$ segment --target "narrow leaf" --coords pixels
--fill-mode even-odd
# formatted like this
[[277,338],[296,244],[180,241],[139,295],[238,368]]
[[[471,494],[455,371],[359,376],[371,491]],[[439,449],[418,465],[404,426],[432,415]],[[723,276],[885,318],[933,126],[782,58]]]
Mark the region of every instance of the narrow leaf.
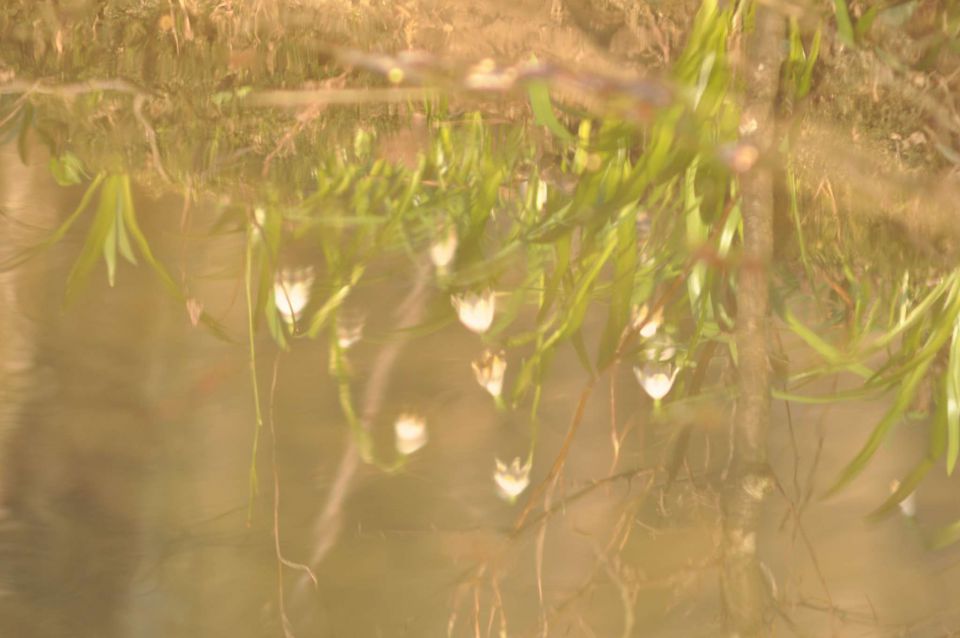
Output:
[[853,26],[851,22],[846,0],[834,0],[834,4],[836,17],[838,36],[843,44],[851,48],[855,47],[855,38]]
[[547,127],[552,133],[565,142],[574,142],[574,137],[559,121],[554,113],[547,83],[541,80],[531,81],[528,87],[528,93],[536,124]]
[[892,406],[874,429],[867,442],[851,463],[847,465],[836,480],[834,484],[825,494],[825,498],[833,495],[848,484],[861,473],[891,430],[897,424],[912,401],[918,386],[931,362],[928,357],[910,373],[905,380]]
[[76,294],[89,274],[97,260],[97,256],[104,250],[104,246],[114,222],[114,209],[118,185],[115,176],[107,179],[102,188],[97,211],[83,247],[68,276],[66,286],[65,304],[69,303]]

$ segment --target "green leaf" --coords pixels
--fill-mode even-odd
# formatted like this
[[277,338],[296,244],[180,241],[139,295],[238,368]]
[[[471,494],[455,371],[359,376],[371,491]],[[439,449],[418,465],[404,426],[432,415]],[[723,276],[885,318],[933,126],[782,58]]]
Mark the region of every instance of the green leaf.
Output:
[[127,179],[121,192],[121,196],[118,201],[116,227],[116,236],[117,248],[122,256],[132,265],[137,265],[137,260],[134,254],[126,228],[125,216],[135,216],[134,204],[129,186],[129,180]]
[[952,474],[956,466],[958,455],[960,451],[960,317],[954,323],[950,352],[945,381],[946,423],[947,427],[946,468],[948,476]]
[[846,0],[834,0],[834,4],[838,35],[841,42],[845,45],[851,48],[856,47],[854,30],[847,7]]
[[[115,214],[104,241],[103,248],[103,254],[107,269],[108,281],[110,287],[114,287],[115,283],[116,262],[117,248],[117,222],[118,216]],[[119,204],[119,199],[115,199],[114,207]]]
[[574,137],[559,121],[554,112],[549,92],[549,87],[547,83],[541,80],[536,80],[529,83],[528,88],[528,93],[535,121],[539,125],[545,126],[560,139],[566,142],[574,142]]
[[614,272],[613,289],[607,323],[601,337],[597,365],[599,369],[604,369],[613,358],[621,336],[630,318],[630,303],[632,298],[637,265],[637,236],[635,218],[635,207],[631,206],[622,210],[616,231],[617,248]]
[[86,175],[84,171],[82,162],[76,155],[69,151],[66,151],[58,157],[51,157],[49,164],[51,174],[56,182],[61,186],[69,186],[79,184]]
[[960,540],[960,520],[950,525],[938,528],[927,537],[927,545],[932,549],[941,549],[955,543]]
[[[139,225],[132,197],[129,175],[123,175],[118,178],[122,190],[121,195],[127,204],[123,206],[122,211],[125,225],[147,264],[151,266],[158,278],[171,295],[182,303],[187,302],[183,292],[170,275],[162,263],[156,258],[146,237]],[[229,340],[225,328],[205,311],[200,314],[200,320],[218,337]]]
[[882,505],[868,515],[868,520],[876,522],[884,518],[894,511],[903,500],[912,494],[925,476],[934,465],[934,461],[928,458],[924,458],[921,462],[908,473],[904,478],[899,481],[898,487]]
[[578,328],[571,336],[571,341],[579,360],[584,369],[592,379],[594,372],[592,368],[590,359],[583,336],[582,330]]
[[814,331],[802,324],[789,310],[785,310],[783,318],[791,330],[824,358],[828,362],[834,365],[848,370],[864,378],[869,378],[873,376],[874,372],[863,364],[853,360],[849,357],[844,355],[833,346],[824,340]]
[[801,98],[807,95],[811,87],[813,70],[819,54],[822,36],[822,31],[819,26],[814,35],[810,51],[808,54],[799,79],[797,89],[797,97]]
[[97,255],[105,251],[105,245],[111,229],[114,224],[116,202],[120,185],[115,176],[107,179],[101,188],[98,208],[83,247],[67,278],[65,300],[65,304],[69,304],[82,286],[97,260]]
[[909,406],[916,392],[918,386],[931,362],[931,358],[927,358],[916,366],[904,381],[892,406],[873,430],[867,442],[858,454],[842,471],[832,487],[828,489],[824,497],[832,496],[852,481],[864,469],[883,441],[892,429],[899,421]]
[[364,266],[356,266],[351,274],[349,282],[338,289],[327,300],[323,305],[314,315],[307,333],[312,338],[316,337],[319,332],[325,325],[329,317],[343,302],[362,276],[364,271]]

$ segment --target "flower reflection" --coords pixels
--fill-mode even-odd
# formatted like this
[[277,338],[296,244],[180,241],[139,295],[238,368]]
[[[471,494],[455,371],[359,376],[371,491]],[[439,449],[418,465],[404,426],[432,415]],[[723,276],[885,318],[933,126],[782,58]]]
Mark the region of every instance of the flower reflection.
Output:
[[642,366],[634,366],[634,372],[638,381],[649,396],[657,402],[667,395],[671,389],[679,369],[671,362],[657,361],[648,361]]
[[428,442],[428,437],[425,420],[421,416],[405,413],[399,416],[394,425],[395,435],[395,445],[398,452],[404,456],[412,454],[423,447]]
[[519,457],[515,457],[509,466],[495,458],[496,468],[494,478],[500,497],[512,503],[529,486],[532,463],[532,459],[528,459],[524,465],[520,465],[521,461]]
[[274,299],[277,310],[289,325],[294,324],[299,318],[310,299],[311,288],[314,280],[313,267],[306,267],[297,270],[283,269],[274,284]]
[[337,342],[339,347],[344,350],[348,349],[361,339],[365,322],[363,316],[359,314],[340,313],[337,318],[336,330]]
[[644,353],[647,360],[659,362],[666,362],[672,360],[676,353],[676,346],[672,339],[666,335],[661,334],[660,336],[651,339],[645,346]]
[[506,91],[512,88],[517,78],[517,70],[511,66],[505,69],[498,69],[495,62],[488,58],[470,68],[464,84],[470,89],[477,90]]
[[456,230],[454,226],[450,225],[445,231],[441,231],[431,245],[429,251],[431,260],[435,267],[440,271],[445,271],[452,262],[455,256],[458,245],[458,239]]
[[492,290],[488,289],[480,294],[469,292],[451,297],[452,303],[462,324],[470,330],[476,333],[481,334],[487,331],[491,325],[495,314],[495,296]]
[[633,314],[633,325],[634,329],[639,329],[639,335],[647,340],[655,336],[663,321],[663,310],[661,306],[651,317],[648,305],[644,304],[639,307],[634,307]]
[[478,383],[490,393],[495,398],[500,396],[502,391],[504,376],[507,364],[503,352],[495,354],[489,350],[485,350],[481,358],[471,363],[474,372]]

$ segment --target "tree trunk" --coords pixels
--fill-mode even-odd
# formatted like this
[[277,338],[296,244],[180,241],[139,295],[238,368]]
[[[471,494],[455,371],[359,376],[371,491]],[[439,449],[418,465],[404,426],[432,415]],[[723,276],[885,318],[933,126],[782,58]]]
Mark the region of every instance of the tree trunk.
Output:
[[733,424],[733,461],[724,487],[721,589],[727,634],[741,638],[765,634],[765,604],[769,597],[756,554],[757,531],[763,499],[773,483],[767,463],[766,445],[770,414],[769,327],[769,274],[773,245],[773,168],[771,159],[775,146],[774,104],[778,85],[782,44],[785,33],[783,17],[766,5],[757,6],[754,32],[749,34],[742,67],[745,90],[743,121],[753,133],[751,141],[760,152],[760,161],[741,178],[744,243],[739,285],[736,338],[739,369],[739,396]]

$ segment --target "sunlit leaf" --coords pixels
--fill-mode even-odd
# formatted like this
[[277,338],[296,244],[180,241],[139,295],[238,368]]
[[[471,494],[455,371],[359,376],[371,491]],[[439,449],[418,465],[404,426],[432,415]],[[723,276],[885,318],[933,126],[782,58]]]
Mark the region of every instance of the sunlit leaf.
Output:
[[65,303],[69,303],[79,291],[96,262],[98,254],[103,254],[109,234],[115,223],[116,205],[121,185],[117,176],[113,176],[106,179],[100,191],[100,200],[92,223],[83,247],[67,278]]
[[603,369],[612,359],[623,332],[630,318],[630,309],[637,266],[637,236],[634,207],[628,207],[622,213],[616,229],[617,239],[613,287],[607,323],[601,336],[599,353],[597,359],[597,367]]
[[960,520],[950,525],[938,528],[928,535],[927,544],[931,549],[941,549],[960,541]]
[[[148,240],[140,227],[133,201],[129,176],[123,175],[119,179],[122,190],[121,196],[130,204],[123,207],[123,213],[125,226],[147,264],[151,266],[157,277],[172,296],[182,303],[186,303],[186,298],[181,289],[170,275],[164,265],[155,257]],[[200,314],[200,320],[217,336],[224,339],[228,339],[227,333],[222,325],[205,311]]]
[[945,379],[946,428],[947,434],[946,457],[946,466],[947,474],[951,475],[955,468],[960,447],[960,317],[954,323],[950,352]]
[[51,173],[55,181],[61,186],[69,186],[79,184],[86,176],[83,167],[83,163],[75,154],[70,151],[66,151],[59,156],[51,157],[49,164]]
[[533,113],[537,124],[547,127],[552,133],[565,142],[574,142],[574,137],[559,121],[554,112],[550,96],[548,84],[539,80],[528,83],[528,93]]
[[841,42],[848,47],[855,47],[855,36],[847,5],[846,0],[834,0],[834,5],[838,36]]
[[912,401],[918,386],[925,374],[930,364],[930,359],[926,359],[911,372],[904,381],[895,399],[894,403],[874,429],[865,445],[852,461],[843,469],[834,483],[823,496],[828,497],[833,495],[848,484],[861,473],[891,430],[900,420]]

